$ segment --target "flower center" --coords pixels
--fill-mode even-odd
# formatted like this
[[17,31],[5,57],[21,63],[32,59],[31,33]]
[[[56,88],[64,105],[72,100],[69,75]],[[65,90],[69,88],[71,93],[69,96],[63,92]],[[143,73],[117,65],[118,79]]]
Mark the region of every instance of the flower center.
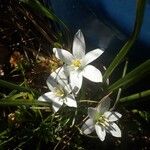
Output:
[[105,116],[101,115],[100,116],[96,118],[96,123],[103,126],[104,127],[109,126],[109,122],[107,118]]
[[62,88],[59,88],[55,89],[55,95],[59,97],[63,97],[65,94],[64,90]]
[[78,59],[76,59],[72,61],[72,66],[78,69],[81,65],[81,61]]

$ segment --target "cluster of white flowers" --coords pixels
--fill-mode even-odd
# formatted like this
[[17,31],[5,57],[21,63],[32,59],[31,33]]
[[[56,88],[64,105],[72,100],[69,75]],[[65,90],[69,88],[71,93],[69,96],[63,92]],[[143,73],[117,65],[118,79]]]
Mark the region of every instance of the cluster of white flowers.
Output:
[[[73,54],[66,50],[57,48],[53,48],[53,51],[56,57],[64,62],[64,65],[56,70],[55,72],[51,73],[46,82],[48,87],[50,90],[50,92],[48,92],[39,97],[38,100],[41,101],[52,102],[52,106],[55,112],[57,112],[63,104],[64,104],[70,107],[77,107],[76,95],[77,95],[80,90],[82,86],[83,77],[87,78],[87,79],[97,83],[102,82],[102,75],[100,71],[96,68],[93,66],[88,64],[90,63],[98,58],[103,52],[101,49],[96,49],[91,51],[86,54],[85,53],[86,48],[85,43],[84,37],[80,29],[75,35],[73,43],[72,52]],[[106,102],[103,102],[99,104],[97,108],[89,108],[88,110],[88,114],[89,118],[81,128],[84,134],[89,134],[95,129],[98,136],[102,142],[105,138],[106,132],[108,132],[112,134],[112,135],[116,137],[120,137],[121,136],[121,132],[119,128],[119,127],[113,122],[118,120],[121,116],[120,114],[116,112],[112,112],[108,111],[109,107],[109,102],[105,103]]]

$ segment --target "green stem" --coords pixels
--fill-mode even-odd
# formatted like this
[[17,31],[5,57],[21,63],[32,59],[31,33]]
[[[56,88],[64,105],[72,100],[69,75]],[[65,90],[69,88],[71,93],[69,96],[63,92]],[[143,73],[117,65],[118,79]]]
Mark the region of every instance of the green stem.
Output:
[[[115,102],[112,108],[110,109],[113,110],[114,110],[120,98],[122,90],[120,87],[117,94],[117,97]],[[125,75],[127,70],[128,62],[127,60],[125,63],[125,65],[123,71],[122,77],[123,79]]]
[[143,98],[149,96],[150,96],[150,90],[148,90],[138,93],[130,95],[131,96],[124,97],[119,100],[120,102],[133,101],[137,99]]

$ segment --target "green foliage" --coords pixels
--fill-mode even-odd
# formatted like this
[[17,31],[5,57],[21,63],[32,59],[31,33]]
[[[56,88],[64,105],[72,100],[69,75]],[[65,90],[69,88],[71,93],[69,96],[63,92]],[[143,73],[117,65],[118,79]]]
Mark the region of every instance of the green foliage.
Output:
[[131,85],[133,84],[139,80],[143,78],[149,74],[150,74],[150,66],[149,68],[150,64],[150,60],[145,61],[143,64],[142,64],[133,70],[129,73],[125,75],[122,79],[120,79],[108,87],[108,91],[111,92],[109,91],[113,91],[123,86],[125,86],[123,87]]
[[17,85],[13,83],[8,82],[0,79],[0,86],[3,87],[10,88],[11,89],[15,89],[19,91],[32,91],[30,90],[32,89],[21,86]]

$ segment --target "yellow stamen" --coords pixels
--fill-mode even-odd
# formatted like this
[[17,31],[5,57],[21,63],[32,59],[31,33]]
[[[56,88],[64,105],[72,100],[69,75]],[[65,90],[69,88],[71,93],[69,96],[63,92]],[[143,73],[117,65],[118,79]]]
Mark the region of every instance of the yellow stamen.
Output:
[[106,117],[102,115],[103,116],[99,116],[96,120],[96,122],[104,127],[109,126],[109,122],[107,118]]
[[63,97],[65,94],[63,90],[64,89],[59,89],[59,88],[55,90],[55,95],[59,97]]
[[81,65],[81,61],[78,59],[76,59],[72,61],[72,66],[77,67],[75,68],[79,68]]

